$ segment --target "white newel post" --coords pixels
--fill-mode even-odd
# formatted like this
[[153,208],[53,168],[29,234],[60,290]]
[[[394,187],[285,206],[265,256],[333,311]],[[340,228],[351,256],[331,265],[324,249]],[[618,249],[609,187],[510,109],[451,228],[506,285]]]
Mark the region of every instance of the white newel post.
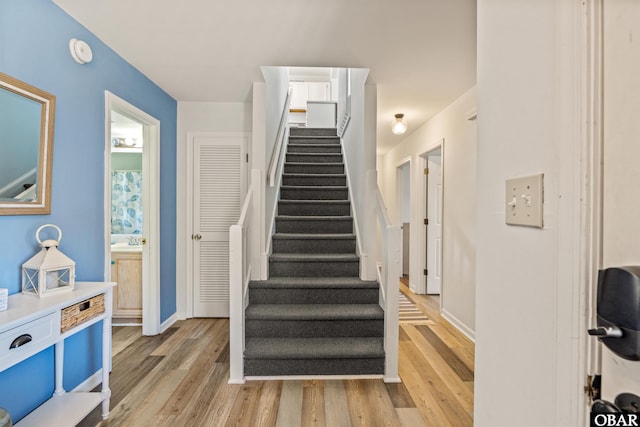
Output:
[[230,234],[229,238],[230,246],[229,256],[230,268],[230,338],[230,376],[229,383],[235,384],[244,383],[243,376],[243,335],[244,331],[243,326],[243,283],[242,240],[243,228],[239,225],[234,225],[230,227]]
[[400,253],[402,244],[402,231],[400,226],[396,225],[389,225],[385,231],[387,234],[387,252],[385,255],[387,267],[385,272],[386,288],[385,329],[385,382],[400,382],[398,371],[399,318],[398,295],[399,297],[399,283],[401,271]]

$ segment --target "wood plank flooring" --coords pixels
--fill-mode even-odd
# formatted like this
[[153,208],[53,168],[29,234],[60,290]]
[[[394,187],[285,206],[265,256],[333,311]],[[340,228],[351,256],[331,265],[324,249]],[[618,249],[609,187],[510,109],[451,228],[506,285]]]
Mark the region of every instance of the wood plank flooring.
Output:
[[402,383],[386,384],[379,379],[249,381],[243,385],[227,385],[229,373],[228,319],[191,319],[178,322],[161,336],[142,337],[140,327],[113,327],[113,369],[111,375],[111,412],[108,420],[101,421],[99,407],[78,425],[82,427],[131,426],[183,426],[187,427],[212,426],[292,427],[297,426],[389,426],[426,427],[473,426],[474,344],[440,316],[438,298],[412,294],[403,283],[401,289],[429,318],[427,324],[400,326],[399,370]]

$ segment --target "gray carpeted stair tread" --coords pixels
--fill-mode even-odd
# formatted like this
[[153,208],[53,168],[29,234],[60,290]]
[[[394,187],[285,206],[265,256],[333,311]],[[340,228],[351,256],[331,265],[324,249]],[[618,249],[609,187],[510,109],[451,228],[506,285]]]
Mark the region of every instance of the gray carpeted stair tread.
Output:
[[249,283],[249,288],[326,288],[330,289],[337,288],[354,288],[369,289],[373,288],[377,289],[380,285],[375,281],[364,281],[357,277],[323,277],[319,278],[307,277],[272,277],[267,280],[261,281],[253,281]]
[[[349,188],[346,186],[339,186],[317,185],[312,186],[308,185],[282,185],[280,189],[289,190],[311,190],[316,191],[325,189],[328,190],[346,190]],[[286,200],[288,199],[283,199]]]
[[339,141],[333,142],[321,142],[323,143],[307,142],[299,143],[293,142],[289,142],[287,148],[289,153],[295,152],[299,152],[296,150],[304,150],[305,153],[308,150],[318,150],[318,152],[326,152],[322,150],[341,151],[341,145]]
[[337,128],[320,128],[294,127],[290,127],[290,136],[295,137],[305,136],[312,137],[322,136],[336,138],[337,136]]
[[384,357],[384,340],[380,337],[359,337],[323,338],[247,338],[245,348],[245,357],[255,359],[307,359],[348,358],[379,358]]
[[280,220],[299,221],[345,221],[353,219],[351,216],[325,216],[307,215],[303,216],[293,215],[279,215],[275,217]]
[[278,203],[289,204],[297,204],[320,205],[332,205],[337,204],[350,205],[350,200],[328,200],[324,199],[300,200],[280,199]]
[[334,140],[338,140],[339,142],[340,138],[336,135],[315,135],[295,134],[291,134],[290,132],[290,138],[293,139],[307,139]]
[[341,146],[340,141],[339,143],[339,138],[335,137],[330,137],[322,138],[317,136],[313,137],[296,136],[291,139],[318,139],[335,140],[335,143],[302,143],[302,144],[294,142],[289,142],[288,147],[296,147],[300,146],[311,147],[319,147],[323,148],[329,146]]
[[312,233],[276,233],[271,237],[274,239],[299,239],[320,240],[324,239],[343,240],[349,240],[357,238],[354,234],[344,233],[310,234]]
[[275,253],[270,256],[270,261],[287,262],[350,262],[359,261],[359,257],[355,254],[331,253],[323,253],[319,254],[309,253]]
[[358,320],[363,319],[368,320],[383,319],[384,313],[379,304],[250,304],[245,311],[247,320],[315,320],[319,321],[336,320]]
[[313,163],[305,162],[285,162],[284,167],[284,171],[287,173],[310,173],[325,174],[344,173],[344,163],[340,162]]
[[294,178],[303,177],[308,178],[306,177],[312,178],[310,177],[323,178],[341,178],[346,177],[346,174],[337,174],[331,173],[327,174],[309,173],[284,173],[282,178],[289,177]]
[[[319,163],[309,162],[285,162],[285,167],[286,165],[299,166],[297,165],[310,167],[313,166],[319,166],[318,164]],[[342,162],[335,162],[331,163],[327,162],[328,163],[322,163],[320,166],[324,166],[322,167],[329,166],[342,166],[345,164]]]

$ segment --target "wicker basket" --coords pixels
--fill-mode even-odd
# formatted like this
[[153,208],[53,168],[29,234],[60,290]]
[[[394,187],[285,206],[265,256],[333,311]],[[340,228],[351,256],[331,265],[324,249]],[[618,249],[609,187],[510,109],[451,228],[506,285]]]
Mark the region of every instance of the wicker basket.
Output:
[[61,310],[61,333],[63,333],[105,312],[104,294],[101,294],[86,300],[65,308]]

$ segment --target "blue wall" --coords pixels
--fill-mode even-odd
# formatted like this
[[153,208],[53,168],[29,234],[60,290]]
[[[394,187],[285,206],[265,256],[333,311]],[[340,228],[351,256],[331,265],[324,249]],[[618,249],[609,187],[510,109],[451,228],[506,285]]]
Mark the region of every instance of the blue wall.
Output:
[[[104,120],[105,90],[110,91],[161,121],[161,173],[160,192],[161,240],[160,270],[161,322],[176,312],[175,282],[176,176],[176,136],[177,102],[49,0],[0,0],[0,71],[56,95],[56,102],[51,215],[0,216],[0,287],[8,287],[10,294],[20,291],[20,266],[38,250],[34,235],[36,228],[45,223],[54,223],[62,229],[64,235],[59,249],[76,261],[76,281],[103,281],[104,259]],[[48,397],[53,390],[53,352],[49,348],[36,357],[0,374],[0,407],[8,408],[14,421],[21,418]],[[95,372],[99,365],[101,323],[84,333],[67,341],[66,366],[64,385],[68,390],[75,387]],[[78,38],[87,42],[93,50],[93,62],[83,65],[76,63],[70,55],[68,45],[70,38]]]

